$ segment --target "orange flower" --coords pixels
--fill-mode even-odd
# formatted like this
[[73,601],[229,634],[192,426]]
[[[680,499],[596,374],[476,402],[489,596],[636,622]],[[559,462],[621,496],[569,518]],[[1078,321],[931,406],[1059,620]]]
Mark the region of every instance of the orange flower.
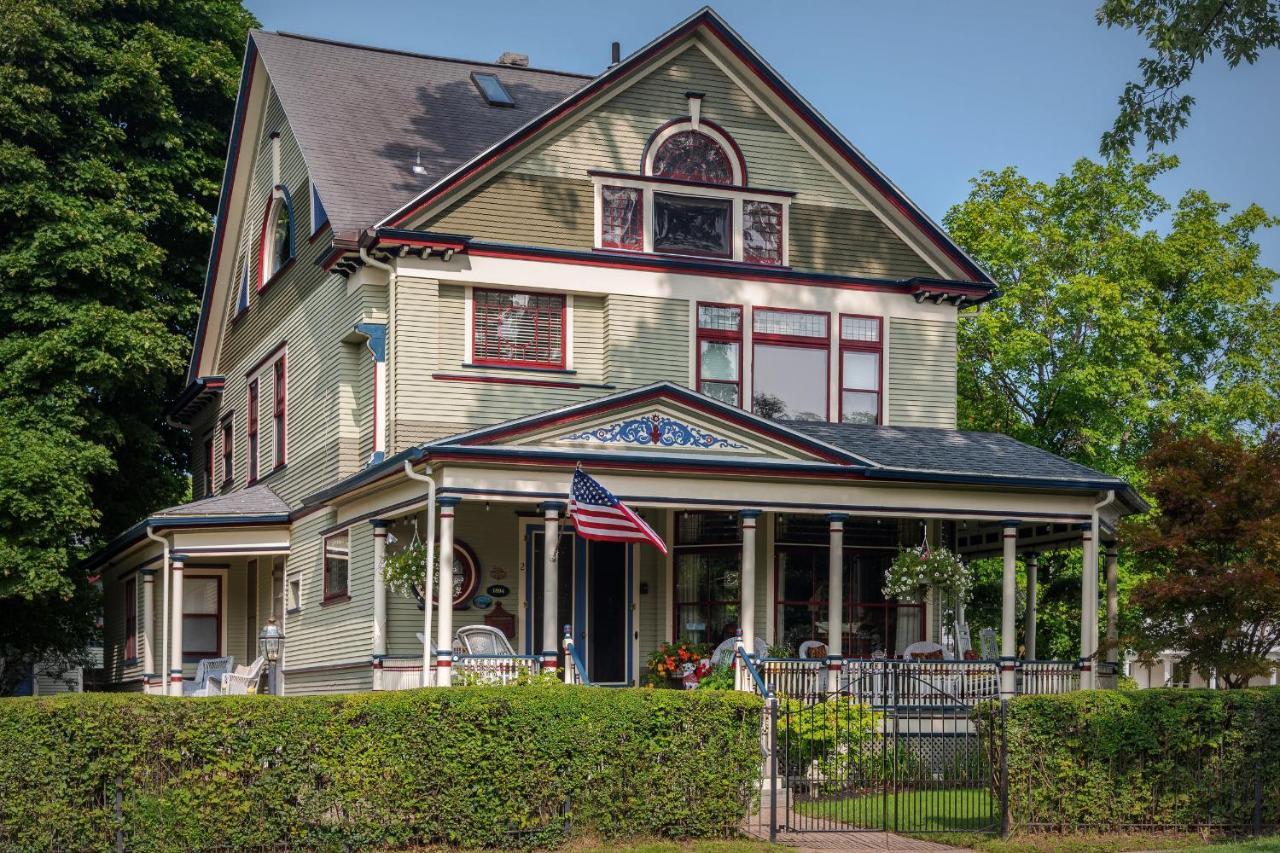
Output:
[[682,661],[687,661],[689,658],[689,652],[685,649],[681,648],[679,654]]

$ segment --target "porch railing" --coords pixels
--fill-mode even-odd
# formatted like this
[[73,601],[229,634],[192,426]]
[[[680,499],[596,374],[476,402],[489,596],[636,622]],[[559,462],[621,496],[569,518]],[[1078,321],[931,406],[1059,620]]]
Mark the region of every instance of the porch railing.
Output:
[[765,658],[758,661],[758,668],[763,681],[770,686],[775,695],[798,699],[805,701],[817,701],[826,690],[826,660],[809,659]]
[[529,655],[499,655],[455,654],[453,658],[454,684],[509,685],[520,679],[535,676],[541,671],[541,662],[539,656]]
[[1018,694],[1023,695],[1047,695],[1073,692],[1080,689],[1080,671],[1076,663],[1071,661],[1021,661],[1018,667]]
[[585,665],[573,638],[570,625],[565,625],[562,644],[565,657],[565,684],[590,685],[590,682]]
[[381,671],[382,690],[400,690],[415,689],[422,686],[423,660],[421,656],[408,656],[404,657],[392,656],[382,658]]

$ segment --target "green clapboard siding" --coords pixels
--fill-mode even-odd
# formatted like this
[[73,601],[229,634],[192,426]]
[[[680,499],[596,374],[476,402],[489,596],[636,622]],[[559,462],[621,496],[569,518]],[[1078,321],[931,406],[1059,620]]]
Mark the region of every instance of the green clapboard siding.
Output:
[[566,248],[591,248],[594,217],[592,185],[584,173],[572,178],[506,173],[497,176],[432,220],[429,227],[438,232],[460,234],[511,244]]
[[867,211],[795,203],[791,206],[789,259],[793,267],[839,274],[896,278],[936,275],[935,271],[873,214]]
[[955,428],[956,412],[956,331],[954,322],[892,317],[889,324],[888,397],[888,423],[892,425],[911,425]]

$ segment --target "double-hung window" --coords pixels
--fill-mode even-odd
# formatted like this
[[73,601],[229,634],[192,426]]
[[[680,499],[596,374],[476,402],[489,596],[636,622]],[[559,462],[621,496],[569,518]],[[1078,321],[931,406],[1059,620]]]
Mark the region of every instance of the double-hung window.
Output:
[[566,364],[566,297],[562,294],[493,290],[476,288],[472,292],[472,363],[479,365],[563,369]]
[[251,485],[258,477],[258,467],[259,443],[258,438],[259,416],[259,381],[255,378],[248,384],[247,397],[247,426],[248,481]]
[[137,591],[136,576],[129,578],[124,585],[125,636],[123,654],[126,661],[136,660],[138,656],[137,643]]
[[222,656],[222,577],[218,575],[187,575],[183,581],[182,597],[183,601],[182,650],[184,661],[197,660],[202,658]]
[[752,411],[763,417],[786,420],[827,420],[829,388],[829,317],[828,313],[771,308],[758,308],[753,311],[753,368]]
[[350,533],[345,530],[325,537],[323,547],[323,566],[324,600],[328,601],[346,597],[348,593],[348,577],[350,553]]
[[703,394],[734,406],[741,406],[742,328],[743,310],[741,306],[710,303],[697,303],[697,389]]
[[883,352],[882,318],[851,315],[842,315],[840,319],[840,370],[841,382],[840,421],[847,423],[878,424],[881,419],[881,393]]
[[273,366],[273,420],[274,442],[274,468],[278,468],[284,465],[286,461],[286,415],[287,393],[286,364],[285,355],[281,354]]

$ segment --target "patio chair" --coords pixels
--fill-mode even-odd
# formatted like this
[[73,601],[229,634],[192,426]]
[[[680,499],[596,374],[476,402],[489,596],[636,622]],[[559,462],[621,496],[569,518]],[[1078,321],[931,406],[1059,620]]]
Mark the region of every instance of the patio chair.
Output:
[[[736,638],[729,638],[720,643],[713,652],[711,656],[711,662],[713,666],[717,666],[730,664],[733,660],[736,644]],[[768,647],[762,638],[756,637],[754,643],[754,656],[758,659],[768,657]]]
[[455,635],[455,644],[460,646],[463,654],[474,655],[491,655],[514,656],[515,652],[505,634],[496,628],[484,625],[475,625],[459,628]]
[[234,672],[222,673],[220,681],[220,695],[244,695],[257,693],[266,659],[260,656],[248,666],[237,666]]
[[189,682],[184,681],[182,685],[182,695],[192,697],[205,697],[219,694],[221,690],[221,676],[234,667],[234,658],[230,656],[216,658],[206,658],[198,661],[194,680]]
[[924,641],[912,643],[905,648],[903,654],[903,659],[907,661],[918,660],[929,660],[944,659],[944,647],[936,642]]
[[800,659],[826,659],[828,648],[826,644],[820,641],[814,640],[808,640],[801,643],[797,655]]

